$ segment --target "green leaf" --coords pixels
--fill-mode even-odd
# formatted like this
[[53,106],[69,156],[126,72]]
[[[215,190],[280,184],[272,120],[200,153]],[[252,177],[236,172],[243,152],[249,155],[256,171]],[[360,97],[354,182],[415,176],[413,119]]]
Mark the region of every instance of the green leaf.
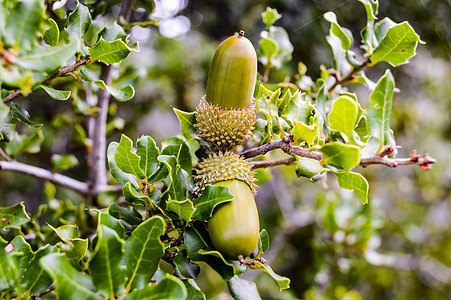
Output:
[[25,210],[25,207],[23,201],[13,206],[7,207],[0,207],[0,229],[9,228],[9,227],[14,228],[19,228],[23,224],[27,223],[30,219],[30,218]]
[[199,139],[196,129],[194,125],[196,122],[196,113],[194,112],[189,113],[177,109],[173,107],[172,107],[178,118],[180,123],[181,131],[182,136],[187,140],[195,139]]
[[65,299],[69,300],[74,299],[102,299],[99,295],[94,292],[94,288],[91,279],[88,275],[79,272],[73,268],[63,253],[52,253],[43,257],[40,261],[41,265],[55,281],[55,291],[59,299]]
[[338,131],[344,133],[349,141],[353,141],[353,130],[355,129],[358,119],[359,111],[359,107],[357,103],[353,100],[346,96],[342,96],[333,102],[331,111],[328,116],[328,118],[330,129]]
[[[183,280],[183,284],[184,283],[187,290],[187,299],[190,300],[206,300],[205,294],[197,287],[197,285],[194,280],[190,279],[192,280]],[[191,283],[192,281],[193,283],[193,284]],[[194,286],[195,284],[196,286],[196,287]]]
[[270,60],[272,56],[273,55],[277,52],[278,48],[276,42],[268,38],[262,38],[259,43],[259,47],[258,49],[266,58]]
[[56,248],[48,244],[46,246],[38,249],[34,254],[32,259],[25,272],[21,281],[22,285],[26,292],[30,294],[38,294],[48,289],[53,281],[49,274],[43,269],[39,262],[41,258],[51,253],[56,252]]
[[69,241],[73,246],[66,254],[66,255],[70,262],[72,266],[76,268],[77,269],[81,269],[80,266],[80,261],[87,255],[88,247],[88,239],[73,238]]
[[164,278],[154,286],[147,286],[140,290],[136,290],[125,296],[123,300],[158,300],[162,299],[181,300],[185,300],[187,297],[187,291],[185,286],[181,280],[167,273],[165,278]]
[[124,238],[125,230],[125,229],[121,222],[117,219],[107,213],[101,212],[99,212],[98,219],[98,226],[102,225],[114,230],[118,234],[119,238]]
[[43,142],[44,138],[42,131],[38,129],[29,130],[33,132],[33,134],[28,136],[26,135],[21,135],[16,132],[14,134],[14,138],[10,142],[6,144],[5,149],[6,153],[11,156],[16,156],[24,151],[31,153],[38,153]]
[[272,9],[274,8],[267,7],[265,11],[261,14],[263,22],[267,25],[267,29],[268,28],[271,26],[278,20],[282,17],[281,14],[278,13],[277,9]]
[[68,44],[54,47],[41,47],[39,46],[34,48],[30,51],[25,53],[20,54],[17,58],[16,64],[23,68],[35,71],[51,71],[65,65],[69,59],[73,57],[77,50],[79,41],[75,39]]
[[334,35],[340,39],[342,48],[345,50],[349,50],[351,47],[353,43],[353,39],[352,34],[348,29],[344,28],[343,28],[338,24],[337,19],[335,13],[331,12],[327,12],[324,16],[325,20],[326,20],[331,23],[330,33]]
[[114,25],[106,26],[99,34],[105,41],[110,42],[114,41],[118,39],[123,40],[121,41],[127,42],[127,35],[122,27],[115,22],[112,24]]
[[337,142],[331,142],[333,143],[328,143],[322,146],[319,151],[323,153],[323,158],[321,162],[323,164],[329,164],[338,168],[348,171],[360,163],[360,148],[356,146],[352,145],[344,144]]
[[361,174],[352,172],[335,172],[334,174],[337,176],[340,188],[341,187],[349,190],[353,190],[357,193],[363,205],[368,203],[368,195],[369,185],[367,180]]
[[231,201],[233,199],[233,195],[229,191],[227,187],[219,186],[215,186],[207,185],[201,196],[193,200],[195,211],[192,217],[193,219],[198,220],[205,221],[212,216],[215,207],[220,204]]
[[268,231],[267,233],[266,229],[262,229],[259,235],[259,247],[262,253],[266,252],[269,248],[270,242]]
[[[92,21],[90,13],[88,8],[82,4],[77,1],[77,6],[73,12],[68,15],[69,23],[66,30],[69,36],[69,37],[78,39],[83,42],[83,37],[85,33],[88,29]],[[84,45],[80,42],[80,46]]]
[[42,127],[43,124],[36,123],[30,120],[30,116],[28,112],[19,106],[14,103],[13,102],[10,106],[10,112],[12,117],[17,120],[33,128],[38,128]]
[[[290,61],[292,53],[294,48],[289,39],[288,33],[281,27],[271,26],[268,30],[261,32],[261,36],[264,40],[266,38],[275,42],[278,46],[277,51],[271,58],[271,64],[277,68],[281,68],[284,63]],[[260,56],[259,59],[265,66],[267,62],[267,56]]]
[[118,146],[114,155],[114,159],[118,168],[126,173],[135,175],[138,178],[143,179],[146,177],[140,167],[140,157],[136,153],[132,152],[132,148],[133,142],[126,135],[122,135],[120,142]]
[[44,6],[42,1],[38,0],[29,0],[25,1],[14,1],[15,5],[9,12],[5,19],[5,31],[0,33],[4,37],[4,41],[11,46],[17,46],[23,49],[29,49],[36,43],[42,29],[41,25],[44,18]]
[[384,61],[389,63],[394,66],[397,66],[404,63],[407,63],[410,58],[416,54],[416,48],[419,42],[421,42],[420,38],[413,29],[408,22],[404,22],[390,28],[380,43],[374,50],[370,57],[371,61],[370,66],[377,64],[379,62]]
[[140,224],[143,222],[142,217],[142,216],[137,210],[130,206],[128,207],[122,207],[117,204],[117,203],[113,203],[109,206],[108,211],[108,213],[112,216],[117,219],[122,220],[130,225],[135,226]]
[[57,154],[53,154],[51,158],[51,162],[50,162],[53,172],[58,172],[56,171],[68,169],[78,164],[78,160],[77,159],[74,155],[70,154],[62,155]]
[[97,228],[97,237],[98,239],[93,253],[89,262],[89,269],[93,283],[96,288],[102,295],[104,297],[112,299],[116,296],[120,295],[123,291],[125,279],[125,274],[124,269],[120,267],[120,263],[123,252],[123,242],[114,230],[102,225]]
[[[177,162],[177,158],[173,155],[161,155],[158,157],[158,161],[164,164],[169,172],[168,182],[167,187],[167,192],[173,200],[184,201],[187,197],[187,187],[192,179],[186,172],[183,174],[181,166]],[[162,152],[163,154],[164,148]]]
[[138,179],[134,176],[125,172],[124,172],[117,166],[115,158],[115,154],[119,145],[117,142],[111,142],[109,146],[107,151],[107,155],[109,167],[110,172],[112,176],[119,184],[124,185],[128,182],[132,184],[135,189],[139,189]]
[[380,78],[375,89],[370,96],[370,104],[366,115],[368,119],[370,135],[374,136],[379,142],[381,147],[390,143],[393,142],[392,134],[390,128],[390,119],[392,107],[393,95],[395,86],[393,77],[390,71],[388,69],[384,76]]
[[144,195],[133,187],[130,182],[128,182],[123,186],[122,190],[126,201],[132,204],[142,205],[146,205],[151,203],[151,201],[149,197],[145,195]]
[[26,242],[23,236],[18,235],[10,242],[10,246],[12,246],[12,250],[7,252],[7,256],[9,259],[15,283],[15,287],[19,294],[22,292],[22,287],[23,285],[22,280],[25,273],[29,265],[33,255],[33,252],[30,245]]
[[0,291],[14,290],[14,284],[13,273],[10,267],[5,247],[7,247],[9,243],[7,242],[0,236]]
[[186,223],[190,221],[195,209],[191,200],[187,199],[183,200],[185,201],[170,200],[166,202],[166,208],[167,210],[175,212],[182,220],[186,222]]
[[311,145],[314,143],[315,139],[319,134],[319,129],[318,125],[306,125],[303,123],[295,120],[294,124],[295,124],[293,129],[291,133],[296,144],[299,144],[304,141],[309,145]]
[[319,161],[315,159],[312,159],[303,157],[299,157],[298,160],[296,169],[296,173],[298,177],[305,177],[311,180],[315,176],[319,174],[321,174],[327,171],[327,169],[323,167]]
[[122,88],[117,88],[111,87],[106,85],[104,81],[100,80],[97,80],[93,82],[101,88],[105,90],[115,98],[120,101],[123,102],[127,101],[133,98],[135,93],[135,92],[134,88],[130,85],[128,85]]
[[159,154],[159,150],[154,140],[149,136],[141,136],[137,142],[137,149],[136,153],[140,158],[140,167],[143,171],[146,178],[148,178],[155,173],[158,167],[158,162],[157,158]]
[[367,14],[367,20],[369,21],[373,20],[377,18],[378,11],[378,7],[379,5],[378,0],[359,0],[365,7]]
[[261,263],[262,262],[256,261],[255,262],[259,267],[273,278],[277,283],[280,289],[288,289],[290,284],[290,279],[286,277],[276,274],[269,265]]
[[45,31],[43,38],[44,41],[50,46],[57,46],[59,43],[60,33],[59,28],[57,24],[54,19],[50,18],[49,20],[48,18],[48,24],[49,28]]
[[182,276],[186,278],[197,278],[198,275],[200,271],[200,266],[192,262],[188,259],[186,249],[181,250],[183,251],[178,252],[176,256],[173,261]]
[[177,162],[183,170],[184,169],[190,176],[192,173],[192,163],[190,150],[186,142],[181,139],[177,137],[173,137],[166,140],[162,143],[164,147],[161,152],[162,155],[173,156],[177,159]]
[[119,39],[112,42],[106,42],[103,38],[99,38],[101,39],[91,48],[89,48],[89,52],[91,57],[91,61],[95,61],[98,60],[107,64],[111,64],[120,62],[124,59],[129,55],[131,51],[136,51],[136,50],[127,46],[123,41]]
[[257,288],[255,283],[250,281],[245,280],[235,275],[227,282],[227,286],[230,293],[233,299],[242,300],[248,300],[261,299]]
[[61,240],[65,242],[69,242],[71,240],[79,237],[79,229],[77,225],[63,225],[57,228],[55,228],[49,224],[47,224],[58,236]]
[[56,90],[48,86],[43,85],[39,85],[38,88],[41,88],[46,91],[48,95],[54,99],[59,100],[65,100],[69,99],[70,95],[71,95],[71,91],[68,91]]
[[153,217],[140,224],[133,232],[129,239],[124,243],[124,254],[121,261],[121,265],[125,267],[126,271],[126,290],[135,289],[142,289],[150,280],[155,272],[164,253],[164,246],[159,237],[164,234],[165,228],[165,222],[160,216],[154,216]]

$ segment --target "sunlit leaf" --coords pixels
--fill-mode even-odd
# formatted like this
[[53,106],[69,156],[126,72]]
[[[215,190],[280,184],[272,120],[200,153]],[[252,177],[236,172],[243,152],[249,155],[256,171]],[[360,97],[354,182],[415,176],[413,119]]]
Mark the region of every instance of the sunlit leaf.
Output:
[[189,113],[177,109],[173,107],[173,109],[177,116],[179,120],[181,129],[181,133],[186,140],[194,139],[198,139],[199,138],[196,132],[196,127],[195,129],[194,125],[196,122],[196,113],[194,112]]
[[78,160],[77,159],[74,155],[70,154],[62,155],[57,154],[53,154],[51,158],[51,162],[50,162],[52,170],[55,172],[59,170],[63,170],[68,169],[78,164]]
[[352,34],[349,29],[343,28],[338,24],[337,19],[335,13],[334,13],[330,11],[330,12],[325,13],[324,18],[331,23],[330,33],[334,35],[340,39],[342,48],[345,50],[349,50],[351,47],[353,43],[353,39]]
[[133,98],[135,93],[135,92],[134,88],[130,85],[128,85],[122,88],[116,88],[109,86],[106,85],[104,81],[100,80],[95,80],[97,81],[93,81],[96,85],[105,90],[115,98],[118,100],[122,102],[127,101]]
[[119,39],[112,42],[106,42],[103,38],[99,38],[101,39],[91,48],[89,48],[89,52],[91,57],[91,60],[94,61],[98,60],[107,64],[111,64],[120,62],[124,59],[129,55],[131,51],[135,51],[135,49],[128,47],[123,41]]
[[190,221],[195,209],[191,200],[187,199],[186,199],[182,201],[170,200],[166,202],[166,208],[167,210],[175,212],[183,221],[188,222]]
[[356,146],[352,145],[345,144],[337,142],[333,142],[326,144],[319,149],[323,154],[322,164],[329,164],[338,168],[348,171],[360,163],[360,148]]
[[49,20],[48,18],[48,24],[49,28],[45,31],[43,38],[46,43],[50,46],[57,46],[59,43],[60,33],[59,28],[57,24],[54,19],[50,18]]
[[41,85],[39,85],[39,88],[41,88],[46,91],[48,95],[54,99],[59,100],[65,100],[69,99],[70,95],[71,95],[71,91],[67,91],[57,90],[54,89],[49,86]]
[[296,144],[299,144],[304,141],[309,145],[311,145],[314,143],[315,139],[319,134],[319,129],[317,125],[305,125],[305,124],[301,122],[295,121],[295,124],[293,129],[291,133]]
[[333,103],[331,111],[328,116],[328,118],[330,129],[338,131],[344,133],[349,141],[352,141],[353,137],[353,133],[352,133],[356,126],[357,120],[358,122],[359,107],[356,101],[353,100],[346,96],[342,96],[337,99]]
[[247,300],[256,300],[261,299],[256,284],[253,282],[245,280],[235,275],[227,282],[227,286],[229,291],[231,295],[234,299]]
[[268,264],[264,264],[258,261],[255,261],[255,262],[259,267],[273,278],[277,283],[280,289],[288,289],[290,286],[290,279],[286,277],[276,274]]
[[337,176],[340,187],[351,190],[355,191],[361,200],[362,204],[368,204],[368,191],[369,187],[368,182],[361,174],[352,172],[336,172],[335,175]]
[[126,173],[135,175],[137,178],[144,179],[145,177],[143,172],[140,167],[140,157],[134,152],[132,152],[132,148],[133,144],[132,140],[125,135],[122,135],[120,142],[118,146],[114,155],[114,159],[118,168]]
[[159,151],[154,140],[149,136],[141,136],[137,142],[137,149],[136,153],[140,158],[140,166],[143,171],[146,178],[150,177],[150,176],[156,172],[158,166],[158,162],[157,158],[159,154]]
[[282,17],[281,14],[278,13],[277,9],[267,7],[265,11],[261,14],[263,22],[269,27],[271,26],[278,20]]
[[7,227],[18,228],[23,224],[27,223],[30,219],[30,218],[25,210],[25,207],[23,201],[13,206],[7,207],[0,207],[0,229],[9,228]]
[[319,174],[321,174],[327,171],[327,169],[323,167],[319,161],[315,159],[312,159],[303,157],[299,157],[296,169],[296,173],[298,177],[305,177],[311,180],[315,176]]
[[[92,21],[90,13],[88,8],[84,5],[77,1],[77,6],[74,11],[70,13],[68,19],[69,19],[69,23],[66,29],[67,33],[68,33],[69,37],[78,39],[83,42],[83,37],[85,33],[88,29]],[[83,43],[80,43],[81,47]]]

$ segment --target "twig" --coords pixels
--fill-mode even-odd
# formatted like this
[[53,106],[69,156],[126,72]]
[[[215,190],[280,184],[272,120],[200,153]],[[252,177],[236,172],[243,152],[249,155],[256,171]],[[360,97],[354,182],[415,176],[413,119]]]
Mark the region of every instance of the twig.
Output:
[[362,70],[371,62],[370,58],[367,58],[362,64],[356,67],[353,67],[351,70],[345,77],[341,78],[338,77],[338,74],[335,75],[336,79],[335,83],[327,90],[330,92],[336,87],[339,85],[343,84],[343,83],[353,79],[356,74]]
[[[89,57],[88,59],[81,60],[70,66],[60,69],[49,77],[40,83],[40,84],[45,85],[49,83],[49,82],[57,77],[60,77],[74,71],[79,67],[85,64],[89,61]],[[23,95],[24,95],[24,92],[20,90],[13,92],[2,100],[2,102],[6,104]]]
[[296,158],[292,156],[290,156],[290,157],[282,159],[265,161],[253,161],[249,162],[249,166],[250,165],[252,169],[262,168],[273,167],[271,166],[282,165],[289,165],[295,162],[296,162]]
[[3,150],[4,149],[0,148],[0,156],[6,161],[12,161],[12,158],[7,155]]

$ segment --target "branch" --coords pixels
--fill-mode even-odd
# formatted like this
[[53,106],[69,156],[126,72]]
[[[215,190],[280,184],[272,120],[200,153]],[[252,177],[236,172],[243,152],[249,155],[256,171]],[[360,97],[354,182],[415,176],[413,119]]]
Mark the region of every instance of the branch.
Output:
[[344,77],[343,78],[339,78],[339,75],[336,73],[332,74],[336,77],[336,81],[335,82],[328,90],[330,92],[336,87],[339,85],[343,84],[345,82],[349,81],[353,79],[357,73],[364,69],[371,61],[370,58],[367,58],[362,64],[356,67],[353,67],[349,73]]
[[13,159],[7,155],[3,150],[3,149],[0,148],[0,156],[6,161],[10,161]]
[[249,162],[249,166],[250,165],[252,169],[263,168],[271,167],[279,165],[289,165],[295,162],[296,162],[296,158],[294,156],[290,156],[290,157],[282,159],[265,161],[253,161]]

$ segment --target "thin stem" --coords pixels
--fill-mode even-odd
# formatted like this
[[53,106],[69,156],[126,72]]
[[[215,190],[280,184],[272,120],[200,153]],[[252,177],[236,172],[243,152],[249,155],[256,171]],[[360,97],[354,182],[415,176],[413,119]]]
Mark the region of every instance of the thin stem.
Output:
[[4,149],[0,148],[0,156],[6,161],[12,161],[12,158],[7,155],[3,150]]
[[343,84],[345,82],[352,80],[355,75],[362,70],[371,62],[370,58],[367,58],[362,64],[356,67],[353,67],[349,73],[344,77],[339,79],[337,75],[337,79],[335,82],[328,90],[330,93],[336,87],[339,85]]
[[271,167],[279,165],[289,165],[295,162],[296,162],[296,158],[292,156],[290,156],[290,157],[282,159],[265,161],[253,161],[249,162],[249,166],[250,165],[252,169],[263,168]]

